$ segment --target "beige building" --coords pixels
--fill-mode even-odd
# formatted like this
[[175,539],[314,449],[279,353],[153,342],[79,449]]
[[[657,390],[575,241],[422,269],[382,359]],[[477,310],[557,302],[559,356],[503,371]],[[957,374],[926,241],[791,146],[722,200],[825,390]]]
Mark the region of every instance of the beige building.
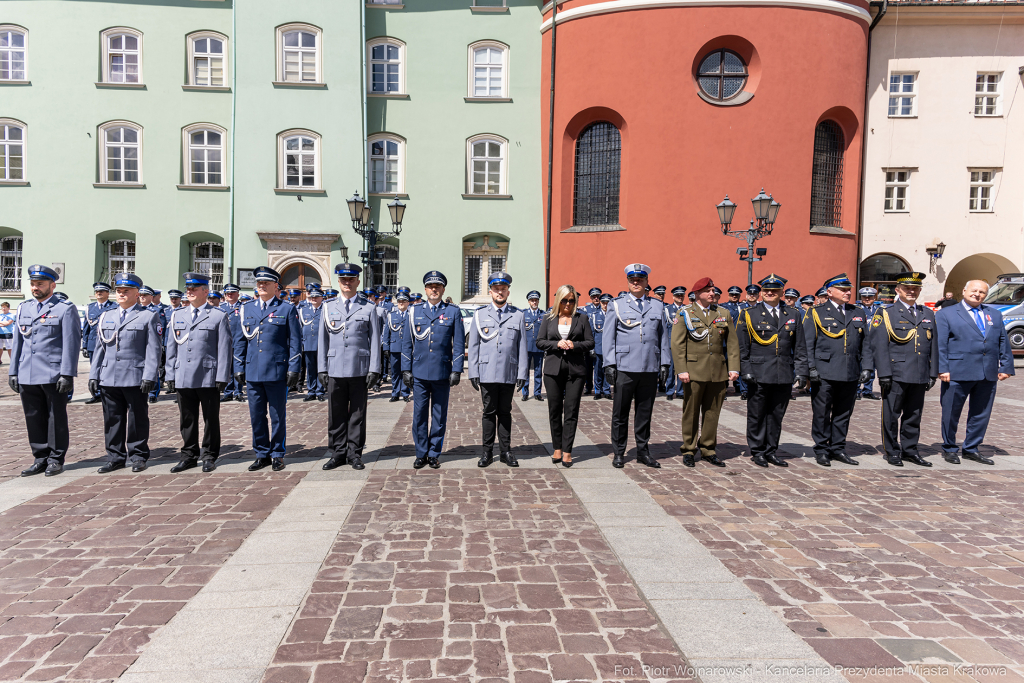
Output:
[[860,279],[862,284],[893,282],[893,275],[904,268],[928,273],[922,299],[931,303],[950,290],[958,298],[967,279],[993,280],[996,275],[1024,270],[1024,82],[1024,2],[894,2],[890,0],[885,14],[871,33]]

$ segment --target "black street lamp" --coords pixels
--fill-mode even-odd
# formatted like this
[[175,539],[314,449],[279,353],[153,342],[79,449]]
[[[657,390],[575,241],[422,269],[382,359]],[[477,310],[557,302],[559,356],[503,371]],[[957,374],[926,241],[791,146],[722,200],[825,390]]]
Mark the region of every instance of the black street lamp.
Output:
[[762,261],[767,252],[766,248],[754,248],[756,241],[771,234],[781,205],[773,199],[772,195],[765,194],[763,187],[758,196],[751,200],[753,207],[755,218],[750,220],[750,229],[731,231],[730,228],[737,205],[726,196],[724,200],[716,206],[723,235],[735,237],[747,241],[747,248],[737,248],[741,260],[748,262],[748,287],[752,282],[752,271],[754,261]]
[[366,241],[366,249],[359,252],[367,272],[364,282],[369,286],[373,286],[373,269],[375,265],[382,264],[384,252],[376,249],[379,238],[398,237],[401,232],[406,206],[396,194],[394,201],[387,205],[392,223],[392,231],[378,231],[370,217],[370,205],[359,195],[358,190],[347,202],[353,229],[358,234]]

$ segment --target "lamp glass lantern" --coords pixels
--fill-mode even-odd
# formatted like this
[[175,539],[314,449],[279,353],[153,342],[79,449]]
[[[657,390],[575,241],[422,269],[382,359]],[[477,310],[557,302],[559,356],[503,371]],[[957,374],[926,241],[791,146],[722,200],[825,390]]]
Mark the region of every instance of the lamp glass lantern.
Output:
[[394,201],[388,204],[388,208],[393,226],[396,232],[396,233],[400,232],[404,216],[406,205],[400,201],[399,197],[396,195]]
[[757,197],[751,199],[755,216],[758,221],[765,221],[769,215],[770,205],[772,201],[771,197],[765,193],[763,187]]
[[351,199],[346,200],[348,205],[352,222],[356,222],[360,221],[362,215],[364,200],[359,195],[357,190]]
[[768,212],[767,223],[770,225],[774,225],[778,213],[781,208],[781,204],[773,199],[771,199]]
[[370,207],[368,203],[364,201],[360,210],[360,215],[359,222],[363,225],[368,225],[370,222]]
[[716,206],[718,212],[723,231],[726,231],[731,224],[737,205],[731,201],[727,194],[725,199]]

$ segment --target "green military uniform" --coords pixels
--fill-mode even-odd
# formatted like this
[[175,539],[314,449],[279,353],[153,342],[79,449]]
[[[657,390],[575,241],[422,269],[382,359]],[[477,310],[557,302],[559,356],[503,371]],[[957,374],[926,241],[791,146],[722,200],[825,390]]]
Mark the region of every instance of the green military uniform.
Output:
[[719,464],[716,454],[718,420],[727,388],[729,372],[740,372],[739,346],[730,310],[713,304],[705,311],[695,302],[680,309],[672,332],[671,345],[676,374],[689,373],[690,382],[683,383],[684,402],[682,420],[682,451],[685,465],[692,466],[698,443],[703,457],[714,464]]

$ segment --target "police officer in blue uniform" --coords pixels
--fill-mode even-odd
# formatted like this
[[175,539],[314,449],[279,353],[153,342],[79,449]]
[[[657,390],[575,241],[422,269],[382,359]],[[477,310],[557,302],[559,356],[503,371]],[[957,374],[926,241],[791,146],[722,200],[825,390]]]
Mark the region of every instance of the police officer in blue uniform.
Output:
[[[528,308],[523,311],[527,343],[528,363],[532,367],[533,379],[533,392],[535,399],[539,401],[543,400],[541,392],[542,385],[544,352],[538,349],[536,345],[537,335],[545,312],[538,307],[541,296],[539,291],[533,290],[527,294]],[[530,382],[528,381],[522,388],[522,402],[530,399]]]
[[162,310],[158,305],[144,306],[140,301],[140,289],[145,286],[139,276],[129,273],[120,273],[114,282],[118,306],[101,314],[98,326],[98,337],[90,373],[90,392],[101,394],[103,407],[105,440],[108,462],[97,471],[105,474],[123,468],[130,462],[133,472],[140,472],[146,469],[150,451],[148,443],[150,425],[146,397],[157,383],[163,344]]
[[[873,317],[883,305],[875,299],[878,293],[876,289],[872,287],[862,287],[858,292],[860,298],[856,304],[864,309],[869,317]],[[858,387],[857,400],[863,399],[878,400],[880,398],[873,393],[873,386],[875,375],[875,371],[871,369],[868,379]]]
[[866,337],[870,320],[863,308],[850,304],[852,283],[844,272],[825,282],[828,301],[813,307],[806,314],[803,322],[812,400],[812,433],[816,463],[829,468],[831,459],[853,465],[860,464],[845,453],[846,438],[855,400],[858,383],[865,382],[872,365],[870,346]]
[[[598,287],[592,287],[588,293],[591,302],[578,309],[580,313],[588,316],[595,310],[600,309],[600,297],[602,290]],[[587,371],[584,378],[584,391],[583,395],[591,395],[594,385],[593,381],[594,363],[593,357],[587,354],[585,361],[587,365]]]
[[404,382],[412,387],[414,400],[413,428],[416,456],[413,467],[419,469],[428,464],[433,470],[440,467],[439,458],[445,436],[450,389],[459,383],[465,360],[465,337],[461,320],[461,313],[457,305],[444,303],[442,299],[447,282],[446,277],[437,270],[427,272],[422,281],[428,294],[426,300],[414,308],[408,317],[408,334],[403,340],[402,362]]
[[[232,340],[229,319],[231,311],[214,305],[208,299],[210,278],[206,274],[195,272],[183,273],[189,305],[174,309],[169,316],[166,347],[167,389],[177,394],[179,410],[179,425],[183,442],[180,461],[170,470],[173,474],[196,467],[201,459],[203,472],[213,472],[220,451],[221,439],[219,396],[233,373]],[[200,452],[199,429],[200,410],[202,412],[203,428],[202,450]]]
[[[277,297],[280,277],[276,270],[262,266],[254,269],[258,297],[242,306],[239,312],[239,334],[234,337],[234,367],[236,383],[246,387],[253,434],[253,450],[257,459],[248,467],[249,471],[255,471],[271,465],[274,472],[283,470],[286,447],[286,402],[288,389],[297,389],[301,351],[301,332],[298,319],[293,306]],[[267,419],[268,409],[270,420],[269,429]]]
[[[677,286],[672,289],[673,301],[665,306],[665,314],[669,327],[669,334],[671,339],[671,330],[677,320],[677,315],[680,309],[686,305],[686,295],[687,289],[683,286]],[[669,358],[672,360],[665,386],[666,400],[673,401],[677,395],[681,395],[683,392],[682,384],[678,379],[674,367],[674,359]]]
[[149,403],[155,403],[160,393],[165,373],[165,346],[164,331],[166,327],[166,314],[163,308],[155,302],[156,289],[141,283],[138,294],[138,303],[156,314],[161,336],[161,353],[157,380],[149,394]]
[[607,308],[613,297],[608,293],[602,293],[600,297],[600,306],[588,315],[594,338],[595,346],[591,352],[594,358],[594,371],[593,375],[594,389],[594,400],[599,400],[603,398],[612,399],[611,389],[604,372],[604,360],[602,338],[603,330],[607,315]]
[[660,464],[649,455],[650,425],[658,384],[666,379],[671,363],[671,331],[666,322],[663,303],[645,296],[650,267],[644,264],[629,264],[624,268],[630,292],[612,301],[605,320],[602,343],[606,376],[614,391],[611,427],[611,439],[614,451],[613,467],[624,468],[629,412],[635,398],[634,432],[637,449],[637,462],[653,468],[660,468]]
[[20,303],[15,314],[16,321],[9,370],[9,386],[21,399],[27,428],[29,445],[34,457],[33,465],[20,473],[22,477],[43,473],[52,476],[61,474],[69,444],[69,430],[67,414],[68,395],[73,391],[73,380],[77,375],[78,356],[82,333],[76,307],[53,297],[58,275],[53,269],[42,265],[32,265],[28,269],[32,299]]
[[318,364],[318,346],[320,322],[324,308],[322,291],[316,287],[309,287],[307,294],[307,298],[297,310],[297,314],[301,330],[302,340],[302,349],[305,366],[307,370],[307,395],[302,402],[321,401],[326,401],[326,387],[319,382]]
[[397,304],[388,313],[384,320],[382,348],[390,357],[390,365],[392,376],[392,394],[389,402],[403,400],[407,402],[411,401],[411,387],[407,386],[402,377],[402,345],[405,337],[408,333],[408,317],[410,313],[408,288],[399,288],[398,292],[395,297]]
[[[224,302],[218,307],[227,314],[232,338],[239,334],[238,317],[238,311],[244,301],[239,286],[233,283],[228,283],[223,286],[222,292],[224,296]],[[241,403],[244,399],[242,387],[238,386],[234,379],[232,372],[221,396],[220,402],[235,400]],[[252,300],[246,294],[246,300]]]
[[493,303],[477,310],[470,326],[467,351],[468,376],[474,389],[480,392],[483,406],[482,425],[482,454],[477,467],[488,467],[493,460],[493,449],[496,432],[499,443],[499,460],[511,467],[519,467],[517,459],[511,451],[511,410],[515,390],[525,386],[528,375],[528,356],[524,315],[522,311],[507,302],[512,278],[507,272],[495,271],[488,278],[488,291]]
[[785,288],[783,295],[784,304],[792,308],[796,308],[799,306],[798,301],[800,298],[800,292],[794,288]]
[[740,352],[741,373],[748,387],[747,422],[746,434],[749,453],[755,466],[766,467],[770,464],[787,468],[789,464],[777,456],[783,421],[791,396],[794,379],[802,385],[807,379],[806,345],[802,323],[802,311],[779,301],[786,280],[772,273],[760,281],[763,299],[758,305],[743,310],[737,330]]
[[727,291],[729,300],[719,305],[729,311],[734,325],[737,324],[739,313],[741,309],[740,298],[744,291],[738,286],[734,285],[729,287]]
[[[116,302],[109,300],[110,288],[106,282],[97,282],[93,284],[96,301],[89,304],[82,325],[82,349],[84,358],[89,359],[93,352],[97,336],[96,326],[103,311],[116,307]],[[100,396],[93,395],[83,403],[88,404],[94,404],[100,402]]]
[[926,392],[934,386],[938,376],[938,338],[935,316],[931,309],[916,303],[926,274],[919,272],[902,272],[897,275],[896,300],[892,305],[877,307],[868,333],[874,366],[877,370],[882,394],[882,435],[886,461],[893,466],[902,467],[905,460],[924,467],[931,467],[932,463],[920,457],[918,449],[921,418]]

